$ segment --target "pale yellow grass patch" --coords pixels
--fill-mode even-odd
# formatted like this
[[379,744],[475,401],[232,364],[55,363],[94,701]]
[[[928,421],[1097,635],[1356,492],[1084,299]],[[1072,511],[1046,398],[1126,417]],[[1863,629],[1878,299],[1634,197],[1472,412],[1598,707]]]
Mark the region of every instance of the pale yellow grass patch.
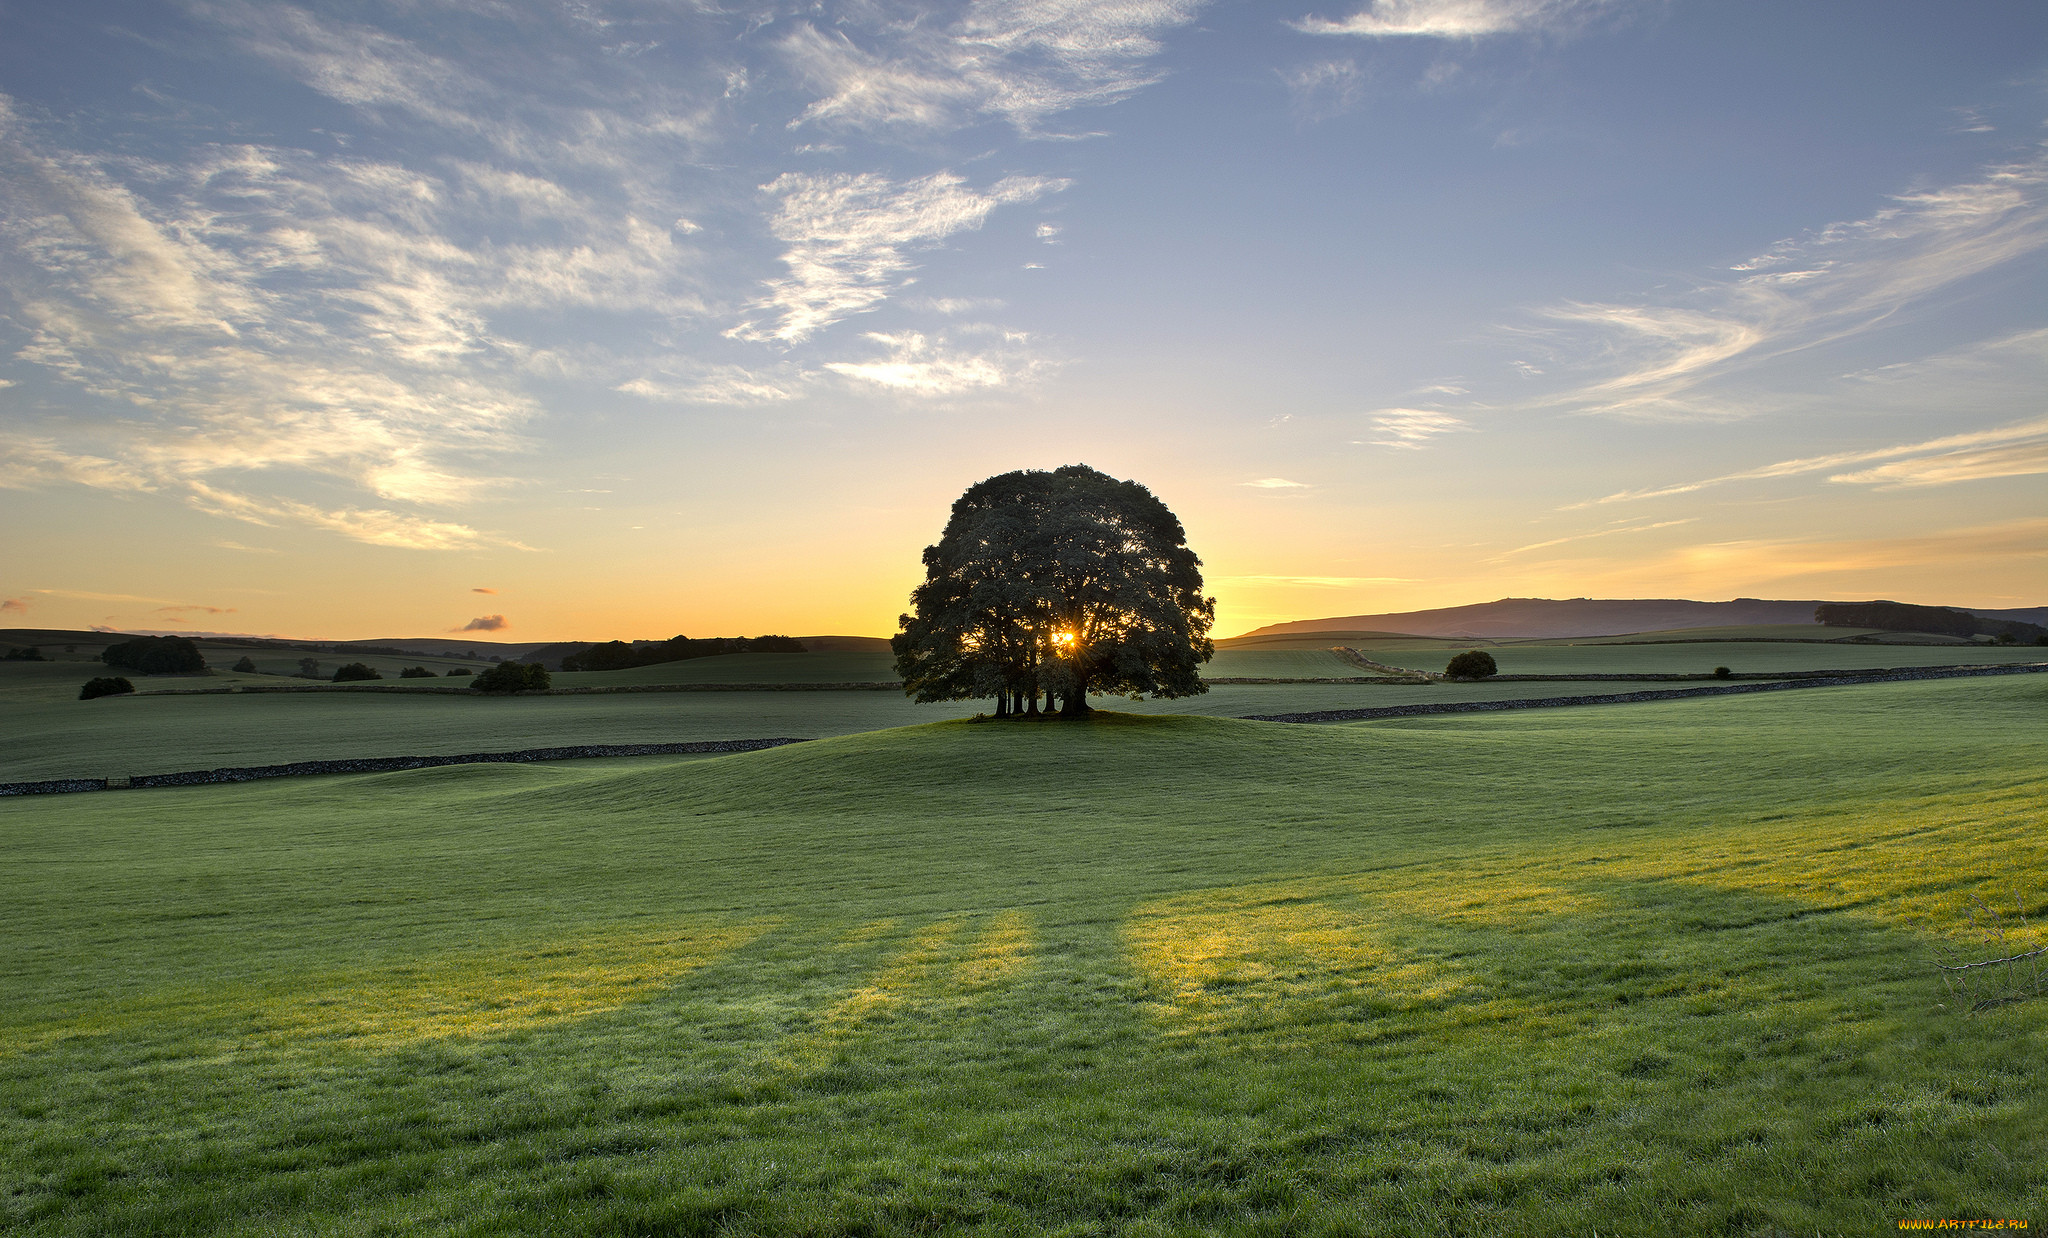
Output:
[[1396,910],[1405,915],[1441,924],[1467,928],[1512,928],[1552,916],[1589,913],[1607,907],[1606,899],[1511,872],[1471,873],[1445,869],[1429,885],[1387,889],[1371,882],[1357,885],[1360,897]]
[[864,983],[831,1005],[809,1029],[794,1036],[771,1058],[772,1063],[804,1074],[812,1073],[829,1064],[837,1048],[862,1028],[879,1021],[911,1002],[920,990],[929,987],[952,952],[952,942],[964,924],[964,917],[955,915],[935,922],[915,933],[908,945],[866,978]]
[[1439,962],[1416,958],[1385,942],[1384,925],[1367,922],[1359,913],[1315,896],[1327,891],[1266,886],[1227,889],[1157,901],[1137,908],[1125,929],[1136,966],[1154,993],[1153,1012],[1176,1033],[1191,1033],[1272,1025],[1307,1011],[1289,1009],[1359,992],[1406,1002],[1434,1000],[1463,988],[1467,980]]
[[363,973],[315,991],[267,1000],[255,1012],[256,1036],[293,1039],[339,1037],[361,1047],[386,1048],[451,1037],[483,1038],[567,1022],[618,1009],[749,943],[773,926],[769,920],[732,925],[707,925],[646,935],[593,935],[534,946],[487,951],[466,951]]
[[769,1061],[774,1066],[806,1075],[825,1068],[854,1038],[910,1012],[934,1016],[972,1004],[989,988],[1020,973],[1028,965],[1035,938],[1029,918],[1018,911],[1000,912],[977,937],[963,937],[969,918],[958,914],[934,922],[915,933],[904,947],[823,1012],[810,1027],[787,1040]]
[[1013,978],[1028,966],[1034,938],[1030,919],[1021,912],[1010,910],[999,914],[957,970],[957,980],[964,989],[977,990]]

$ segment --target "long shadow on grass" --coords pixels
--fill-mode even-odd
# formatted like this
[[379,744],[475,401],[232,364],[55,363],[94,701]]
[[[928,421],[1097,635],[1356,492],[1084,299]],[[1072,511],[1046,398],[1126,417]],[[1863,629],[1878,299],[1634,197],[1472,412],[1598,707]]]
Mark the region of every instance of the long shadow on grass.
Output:
[[1237,1232],[1583,1232],[1590,1227],[1718,1232],[1861,1228],[1907,1215],[2024,1214],[2047,1128],[2031,1069],[2039,1038],[2014,1017],[1965,1023],[1937,1015],[1910,934],[1819,902],[1654,876],[1569,878],[1439,871],[1428,880],[1383,874],[1262,881],[1136,901],[1110,912],[1047,905],[862,921],[799,921],[743,937],[668,982],[562,1018],[403,1039],[268,1036],[222,1049],[223,1028],[127,1027],[14,1056],[4,1064],[5,1221],[41,1232],[397,1227],[468,1232],[901,1232],[946,1228],[1118,1230],[1136,1223]]

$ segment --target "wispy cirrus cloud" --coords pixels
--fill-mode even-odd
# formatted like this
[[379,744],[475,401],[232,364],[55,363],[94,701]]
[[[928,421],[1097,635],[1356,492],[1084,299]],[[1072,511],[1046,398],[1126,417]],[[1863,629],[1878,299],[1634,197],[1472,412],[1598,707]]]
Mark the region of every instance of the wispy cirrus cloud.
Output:
[[1828,481],[1836,483],[1874,485],[1886,488],[1933,486],[2004,477],[2048,474],[2048,436],[2037,440],[1992,448],[1950,452],[1887,463],[1868,469],[1829,476]]
[[686,373],[667,372],[636,378],[615,386],[615,390],[654,401],[739,406],[767,404],[795,399],[801,391],[806,377],[795,369],[760,370],[732,364],[714,364],[691,367]]
[[1468,432],[1474,428],[1465,420],[1442,410],[1394,408],[1379,411],[1369,417],[1372,437],[1357,441],[1362,444],[1413,450],[1425,447],[1438,437],[1447,433]]
[[788,245],[781,258],[789,273],[768,283],[768,293],[757,305],[773,317],[746,321],[726,333],[739,340],[798,342],[851,315],[869,310],[903,287],[914,264],[912,250],[933,245],[958,232],[977,229],[1000,206],[1033,201],[1069,186],[1065,179],[1040,177],[1007,177],[983,191],[968,187],[965,178],[948,171],[902,182],[876,174],[784,174],[762,189],[778,203],[769,231]]
[[1502,552],[1489,561],[1498,563],[1516,555],[1565,544],[1613,536],[1640,533],[1697,522],[1697,516],[1679,519],[1606,528],[1568,535],[1518,547]]
[[1280,77],[1288,92],[1292,111],[1298,120],[1311,122],[1324,120],[1352,111],[1364,96],[1368,80],[1366,72],[1352,59],[1333,59],[1281,70]]
[[1212,578],[1219,582],[1323,588],[1347,588],[1370,584],[1415,583],[1413,578],[1256,574],[1221,576]]
[[1307,483],[1303,483],[1280,477],[1269,477],[1237,483],[1241,486],[1263,489],[1298,489],[1309,488]]
[[1648,419],[1693,419],[1745,415],[1744,399],[1713,388],[1757,364],[1870,333],[1961,281],[2010,264],[2048,246],[2048,145],[2017,159],[1990,166],[1973,180],[1895,196],[1888,205],[1861,219],[1839,222],[1781,242],[1730,269],[1725,277],[1700,279],[1682,297],[1633,303],[1563,302],[1540,312],[1544,322],[1527,334],[1566,367],[1596,374],[1537,403],[1576,411]]
[[1548,30],[1580,24],[1593,13],[1611,6],[1615,0],[1368,0],[1364,6],[1346,17],[1332,18],[1312,16],[1289,23],[1297,30],[1316,35],[1379,38],[1408,38],[1469,39],[1536,30]]
[[1575,508],[1672,497],[1732,483],[1816,474],[1879,461],[1897,462],[1875,470],[1836,474],[1828,480],[1848,483],[1925,485],[2046,471],[2037,467],[2048,455],[2048,417],[1904,444],[1784,460],[1740,471],[1656,487],[1621,491],[1589,502],[1570,505]]
[[1045,120],[1072,109],[1115,103],[1158,79],[1148,63],[1161,51],[1159,36],[1194,19],[1204,0],[1124,0],[1110,5],[1088,0],[974,0],[953,23],[899,19],[878,10],[844,12],[830,34],[805,22],[781,42],[782,55],[819,95],[790,125],[946,132],[987,118],[1002,121],[1026,136],[1042,136]]

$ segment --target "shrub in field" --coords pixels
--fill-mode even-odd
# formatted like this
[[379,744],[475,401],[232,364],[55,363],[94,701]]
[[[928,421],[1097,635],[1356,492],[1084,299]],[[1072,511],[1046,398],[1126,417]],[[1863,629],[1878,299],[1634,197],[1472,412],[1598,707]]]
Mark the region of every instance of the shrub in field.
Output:
[[1474,649],[1458,653],[1449,662],[1444,673],[1448,676],[1458,678],[1482,678],[1494,675],[1498,670],[1496,662],[1487,651]]
[[11,661],[43,661],[47,660],[37,647],[31,646],[24,648],[16,648],[10,647],[4,655],[0,655],[0,660]]
[[477,676],[471,687],[480,692],[507,693],[528,690],[544,690],[550,686],[551,678],[549,672],[540,664],[523,664],[508,661],[496,664]]
[[79,700],[89,700],[104,696],[132,693],[136,690],[131,682],[123,677],[98,677],[87,682],[82,688],[79,696]]
[[332,677],[332,682],[343,682],[377,680],[383,679],[381,674],[373,668],[361,662],[356,662],[343,665],[337,669]]
[[234,664],[231,669],[236,672],[243,673],[254,673],[257,669],[251,658],[245,655]]
[[319,660],[310,657],[299,659],[299,677],[308,678],[320,678]]
[[109,646],[100,657],[105,664],[147,674],[165,674],[190,673],[205,670],[206,664],[196,644],[188,638],[176,636],[143,636]]
[[458,666],[449,670],[445,673],[447,677],[468,677],[475,673],[467,668]]
[[415,666],[402,669],[399,674],[399,678],[421,678],[436,677],[436,673],[429,669],[422,666]]
[[1713,669],[1713,677],[1721,679],[1727,679],[1732,677],[1732,669],[1726,666],[1718,666]]

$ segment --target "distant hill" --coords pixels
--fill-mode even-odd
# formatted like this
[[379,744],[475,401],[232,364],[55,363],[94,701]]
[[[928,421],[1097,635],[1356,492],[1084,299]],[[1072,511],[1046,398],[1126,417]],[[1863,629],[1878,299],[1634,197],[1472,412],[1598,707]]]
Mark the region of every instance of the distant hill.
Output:
[[[1821,601],[1740,599],[1724,602],[1705,602],[1679,599],[1565,599],[1507,598],[1492,602],[1431,610],[1336,617],[1266,625],[1235,639],[1326,632],[1378,631],[1451,638],[1571,638],[1691,628],[1812,623]],[[1977,616],[2031,623],[2048,622],[2048,607],[2001,610],[1972,610]]]

